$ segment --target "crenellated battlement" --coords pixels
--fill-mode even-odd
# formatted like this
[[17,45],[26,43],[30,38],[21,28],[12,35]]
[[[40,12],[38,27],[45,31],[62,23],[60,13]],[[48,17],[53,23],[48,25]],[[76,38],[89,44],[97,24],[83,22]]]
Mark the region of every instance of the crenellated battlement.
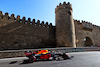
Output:
[[58,4],[55,10],[55,12],[59,10],[60,9],[67,9],[72,10],[72,5],[68,2],[69,3],[63,2],[63,4],[59,3],[59,6]]
[[[51,22],[49,25],[48,22],[43,23],[45,22],[44,21],[40,22],[40,20],[37,20],[37,22],[34,18],[31,22],[31,18],[26,19],[26,17],[22,17],[22,20],[20,16],[21,15],[17,15],[17,16],[16,18],[14,14],[11,14],[11,16],[8,15],[10,14],[6,12],[4,15],[2,11],[0,11],[0,22],[1,20],[0,24],[1,22],[0,26],[4,26],[2,25],[6,24],[6,25],[10,23],[18,22],[22,24],[27,24],[33,26],[31,25],[36,26],[40,26],[38,27],[42,26],[40,27],[52,28],[53,27]],[[5,21],[6,23],[4,23]],[[3,22],[2,23],[2,21],[3,21]]]
[[92,30],[94,28],[98,28],[99,30],[100,26],[95,25],[89,22],[85,21],[81,20],[83,21],[78,20],[74,20],[74,23],[81,24],[82,28],[85,29],[91,29]]
[[81,24],[82,22],[81,21],[76,19],[75,21],[74,19],[74,23],[76,23]]
[[84,21],[82,21],[82,28],[88,30],[92,31],[93,30],[93,26],[92,23]]

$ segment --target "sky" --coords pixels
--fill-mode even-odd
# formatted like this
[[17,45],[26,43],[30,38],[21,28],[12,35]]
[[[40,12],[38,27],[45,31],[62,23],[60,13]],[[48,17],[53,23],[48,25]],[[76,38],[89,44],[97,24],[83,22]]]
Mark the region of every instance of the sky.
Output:
[[51,24],[55,25],[55,9],[59,3],[63,3],[65,1],[66,3],[69,2],[72,4],[73,10],[73,19],[82,21],[83,20],[89,22],[98,26],[100,26],[100,19],[99,21],[100,17],[100,0],[0,0],[0,11],[2,11],[4,13],[8,12],[10,14],[8,15],[15,14],[15,18],[17,15],[20,15],[22,19],[23,16],[25,16],[27,21],[28,18],[31,18],[31,20],[33,19],[40,20],[40,22],[45,21],[43,22],[53,23]]

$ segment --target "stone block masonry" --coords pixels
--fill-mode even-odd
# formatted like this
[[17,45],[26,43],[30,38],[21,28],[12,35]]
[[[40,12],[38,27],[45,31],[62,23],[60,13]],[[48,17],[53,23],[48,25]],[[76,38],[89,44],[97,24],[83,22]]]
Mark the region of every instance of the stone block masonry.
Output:
[[54,27],[51,22],[49,25],[48,22],[43,23],[45,22],[44,21],[40,22],[40,20],[37,21],[36,22],[34,18],[31,22],[31,18],[26,19],[24,16],[21,20],[20,14],[19,16],[18,14],[16,18],[14,14],[11,14],[11,16],[9,16],[9,13],[5,13],[4,15],[2,11],[0,11],[0,50],[9,50],[14,49],[12,50],[19,49],[23,49],[40,48],[57,47],[96,47],[100,46],[100,26],[93,25],[92,23],[85,21],[80,22],[79,20],[74,20],[73,17],[73,12],[72,5],[68,2],[69,3],[63,2],[63,4],[60,3],[56,8],[55,10],[56,18],[55,16],[56,23],[55,21],[56,25]]
[[55,35],[54,30],[55,32],[55,26],[52,26],[51,22],[49,25],[47,21],[45,24],[43,20],[40,24],[40,22],[38,19],[37,23],[34,18],[32,22],[30,18],[29,17],[27,21],[24,16],[21,20],[19,14],[16,19],[14,16],[14,15],[13,13],[10,17],[8,13],[4,13],[6,14],[4,16],[0,10],[1,15],[0,13],[0,50],[16,49],[20,49],[35,48],[40,48],[51,47],[55,47]]
[[75,35],[75,28],[73,20],[72,10],[72,6],[68,1],[67,5],[65,1],[62,5],[60,2],[59,6],[57,6],[56,10],[55,8],[56,18],[56,42],[57,46],[61,46],[60,47],[62,46],[69,47],[76,47],[75,38],[76,40]]

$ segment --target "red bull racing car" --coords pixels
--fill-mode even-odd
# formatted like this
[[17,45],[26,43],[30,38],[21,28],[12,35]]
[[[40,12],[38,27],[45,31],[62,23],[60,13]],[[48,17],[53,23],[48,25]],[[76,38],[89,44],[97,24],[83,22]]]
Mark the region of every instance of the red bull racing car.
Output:
[[39,50],[32,53],[31,51],[25,51],[26,58],[27,56],[29,58],[29,62],[31,62],[31,63],[36,61],[39,60],[59,60],[61,58],[65,60],[68,59],[72,58],[70,57],[65,53],[57,52],[52,51],[51,53],[49,50]]

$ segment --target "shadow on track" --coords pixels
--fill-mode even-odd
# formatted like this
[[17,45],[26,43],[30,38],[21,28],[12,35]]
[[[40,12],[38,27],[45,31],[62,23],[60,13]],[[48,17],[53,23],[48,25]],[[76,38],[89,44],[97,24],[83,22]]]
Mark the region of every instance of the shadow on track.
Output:
[[25,64],[30,64],[29,60],[23,60],[23,62],[18,65]]
[[13,61],[8,64],[13,64],[17,62],[18,61]]
[[[18,65],[26,64],[30,64],[31,62],[28,61],[30,60],[23,60],[23,62]],[[39,60],[35,61],[36,62],[42,62],[49,61],[53,61],[51,60]],[[34,62],[33,62],[33,63],[34,63]]]

